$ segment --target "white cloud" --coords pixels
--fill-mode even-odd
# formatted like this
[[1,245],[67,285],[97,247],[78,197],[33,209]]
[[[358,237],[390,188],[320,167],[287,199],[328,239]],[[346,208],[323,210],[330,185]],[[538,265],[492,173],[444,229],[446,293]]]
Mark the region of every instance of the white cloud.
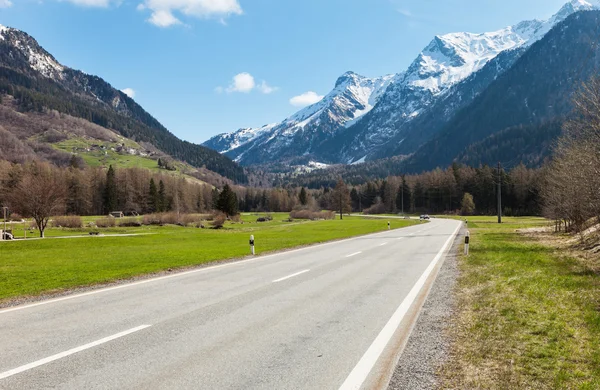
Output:
[[248,93],[253,92],[251,91],[256,90],[264,94],[270,94],[278,90],[280,88],[269,85],[264,79],[258,84],[255,79],[251,74],[246,72],[242,72],[234,76],[230,85],[226,88],[219,86],[215,88],[215,92],[220,93],[226,92],[231,93],[235,92]]
[[277,91],[278,89],[278,87],[273,87],[268,85],[266,81],[263,80],[257,87],[259,91],[263,93],[264,94],[270,94]]
[[105,8],[109,6],[111,2],[111,0],[65,0],[73,4],[81,6],[90,7],[96,7]]
[[247,93],[251,92],[254,88],[256,84],[253,76],[247,72],[243,72],[233,77],[233,81],[227,89],[227,92],[238,92]]
[[313,91],[310,91],[294,97],[290,99],[290,104],[297,107],[304,107],[318,102],[324,98],[324,95],[319,95]]
[[8,8],[12,6],[12,2],[9,0],[0,0],[0,8]]
[[154,11],[148,21],[156,26],[164,28],[167,27],[179,24],[181,24],[180,20],[173,16],[171,12],[163,10]]
[[[237,0],[145,0],[137,9],[149,9],[152,13],[148,21],[160,27],[167,27],[182,23],[174,14],[174,12],[180,13],[187,16],[206,19],[207,18],[217,18],[223,22],[226,17],[233,15],[240,15],[244,12]],[[73,0],[76,1],[109,1],[107,0]]]
[[135,97],[136,91],[131,88],[126,88],[120,91],[124,93],[128,96],[133,99]]

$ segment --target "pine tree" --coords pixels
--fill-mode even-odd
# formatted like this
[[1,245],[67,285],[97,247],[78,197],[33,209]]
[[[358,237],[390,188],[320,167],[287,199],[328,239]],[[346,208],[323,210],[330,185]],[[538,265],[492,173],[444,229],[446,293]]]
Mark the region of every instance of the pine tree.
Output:
[[219,196],[217,203],[217,210],[221,211],[229,216],[233,216],[238,214],[238,201],[237,196],[231,189],[227,183],[223,189]]
[[409,187],[406,181],[405,176],[402,176],[402,181],[397,193],[396,200],[396,206],[398,210],[405,213],[410,210],[411,200],[411,192]]
[[300,203],[304,206],[306,206],[308,202],[308,198],[306,190],[304,187],[302,187],[299,195],[299,199]]
[[160,203],[158,191],[155,182],[153,178],[150,179],[149,190],[149,195],[148,208],[150,212],[158,212],[160,208]]
[[104,192],[104,209],[107,214],[111,212],[116,210],[117,206],[117,188],[115,171],[110,164],[106,177],[106,182]]
[[165,187],[164,183],[161,179],[159,182],[158,199],[157,206],[157,210],[158,212],[162,212],[167,211],[168,205],[169,207],[167,200]]

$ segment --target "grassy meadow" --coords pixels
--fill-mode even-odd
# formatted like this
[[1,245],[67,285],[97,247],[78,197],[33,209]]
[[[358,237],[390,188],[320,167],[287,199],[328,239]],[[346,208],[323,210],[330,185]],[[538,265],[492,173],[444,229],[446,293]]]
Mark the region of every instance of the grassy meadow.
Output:
[[461,276],[457,287],[458,307],[456,319],[450,326],[452,339],[451,355],[442,371],[442,388],[480,389],[600,389],[600,279],[597,257],[594,266],[551,244],[558,237],[536,234],[533,229],[548,226],[547,220],[533,218],[504,218],[502,225],[498,225],[495,217],[469,217],[468,224],[471,234],[470,256],[460,258]]
[[[10,242],[0,242],[0,302],[17,297],[37,295],[82,286],[107,283],[140,275],[150,274],[166,270],[189,267],[226,259],[240,258],[249,255],[248,239],[251,234],[255,236],[257,255],[279,250],[387,230],[387,221],[350,217],[326,221],[307,221],[297,220],[285,222],[289,214],[273,214],[273,222],[256,223],[257,215],[242,215],[243,223],[227,223],[223,229],[215,230],[170,225],[121,228],[93,229],[107,235],[103,237],[93,237],[88,234],[92,229],[72,229],[49,228],[45,239],[17,240]],[[395,229],[418,223],[418,221],[392,220],[391,227]],[[110,234],[140,234],[133,236],[108,236]],[[23,236],[15,224],[14,230],[18,238]],[[56,237],[78,237],[61,239]]]

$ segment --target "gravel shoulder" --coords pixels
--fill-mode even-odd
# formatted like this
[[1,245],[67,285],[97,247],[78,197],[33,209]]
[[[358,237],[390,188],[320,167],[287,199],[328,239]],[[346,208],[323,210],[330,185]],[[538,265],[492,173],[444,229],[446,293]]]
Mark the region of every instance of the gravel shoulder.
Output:
[[456,300],[454,292],[459,275],[458,262],[458,252],[465,233],[464,227],[457,236],[450,251],[447,255],[429,294],[406,346],[400,358],[389,385],[388,390],[402,390],[406,389],[415,390],[435,389],[439,386],[437,373],[447,359],[450,342],[449,337],[446,331],[456,307]]

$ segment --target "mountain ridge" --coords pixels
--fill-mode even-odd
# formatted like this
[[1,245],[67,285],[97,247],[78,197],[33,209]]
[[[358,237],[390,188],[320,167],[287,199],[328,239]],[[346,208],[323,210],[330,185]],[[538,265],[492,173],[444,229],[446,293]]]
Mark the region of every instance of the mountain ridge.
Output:
[[240,183],[247,182],[247,176],[242,168],[228,158],[200,145],[196,145],[178,138],[125,93],[114,88],[100,77],[84,73],[61,64],[32,37],[25,32],[0,25],[0,94],[16,97],[20,111],[39,111],[50,109],[84,119],[114,131],[137,142],[146,142],[153,145],[166,154],[198,168],[204,167]]
[[[293,161],[309,155],[312,160],[328,163],[350,164],[360,160],[370,160],[382,157],[390,157],[400,148],[403,154],[411,154],[433,134],[423,137],[423,130],[411,125],[419,117],[427,116],[437,103],[461,88],[461,83],[481,70],[502,53],[512,51],[518,54],[543,37],[556,25],[575,12],[600,8],[600,1],[572,0],[564,5],[557,13],[547,20],[528,20],[496,31],[485,33],[453,33],[435,36],[432,40],[405,71],[392,75],[386,90],[377,95],[377,103],[352,123],[338,123],[336,130],[317,124],[312,128],[312,137],[321,141],[309,149],[299,147],[291,150],[287,145],[279,148],[275,139],[281,135],[274,130],[288,119],[251,139],[228,145],[224,139],[237,132],[216,136],[203,144],[224,153],[245,165],[263,164],[272,162]],[[286,134],[287,139],[293,139],[296,146],[304,133],[300,130],[295,134]],[[411,150],[399,146],[394,148],[391,142],[411,144]],[[495,75],[487,75],[488,79],[498,77],[505,69],[499,69]],[[473,92],[480,93],[482,89],[470,88]],[[457,112],[451,110],[445,116],[451,116]],[[324,137],[319,132],[334,135]],[[458,109],[465,105],[455,104]],[[411,138],[419,141],[411,142]],[[293,127],[287,130],[293,132]],[[219,142],[219,148],[214,147]]]

